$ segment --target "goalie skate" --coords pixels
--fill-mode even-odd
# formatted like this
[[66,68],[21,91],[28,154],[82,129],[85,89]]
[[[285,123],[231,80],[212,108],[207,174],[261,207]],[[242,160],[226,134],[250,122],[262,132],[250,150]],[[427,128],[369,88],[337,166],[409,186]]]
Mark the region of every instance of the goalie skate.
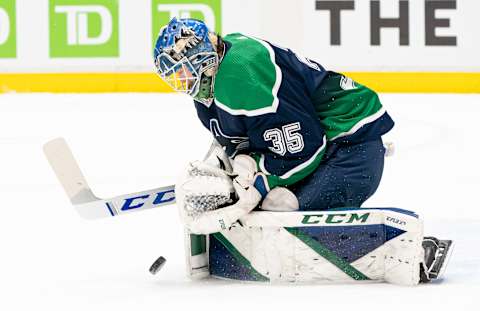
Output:
[[420,274],[421,282],[426,283],[436,279],[440,279],[444,273],[452,252],[453,250],[453,240],[440,240],[436,238],[432,237],[425,237],[423,240],[422,245],[425,251],[425,262],[421,264],[420,270]]

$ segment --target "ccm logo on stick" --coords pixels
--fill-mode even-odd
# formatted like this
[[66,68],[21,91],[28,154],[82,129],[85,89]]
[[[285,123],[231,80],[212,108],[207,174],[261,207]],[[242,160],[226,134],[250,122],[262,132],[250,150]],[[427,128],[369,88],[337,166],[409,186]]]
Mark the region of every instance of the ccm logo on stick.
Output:
[[148,202],[148,200],[154,198],[152,204],[157,205],[169,202],[175,200],[174,190],[169,190],[167,191],[158,192],[154,195],[150,195],[148,194],[125,199],[123,204],[121,210],[124,211],[141,208],[144,204]]

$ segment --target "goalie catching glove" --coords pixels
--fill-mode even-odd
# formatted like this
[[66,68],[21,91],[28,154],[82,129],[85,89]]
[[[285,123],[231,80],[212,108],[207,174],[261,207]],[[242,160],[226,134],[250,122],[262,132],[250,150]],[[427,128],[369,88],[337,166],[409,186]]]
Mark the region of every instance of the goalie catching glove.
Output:
[[197,234],[208,234],[221,231],[229,228],[242,217],[246,215],[260,203],[262,196],[254,186],[255,177],[262,178],[253,174],[248,174],[239,167],[236,163],[238,158],[243,156],[237,156],[234,161],[234,165],[233,173],[234,179],[224,170],[209,163],[199,161],[190,163],[185,172],[177,184],[176,189],[177,204],[182,222],[190,232]]

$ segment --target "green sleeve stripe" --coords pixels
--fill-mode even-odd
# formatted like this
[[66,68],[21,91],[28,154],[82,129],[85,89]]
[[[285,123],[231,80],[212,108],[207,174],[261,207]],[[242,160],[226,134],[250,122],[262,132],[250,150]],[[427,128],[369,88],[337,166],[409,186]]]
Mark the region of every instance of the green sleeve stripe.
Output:
[[[241,98],[246,96],[246,94],[239,94],[236,99],[235,103],[231,103],[232,98],[223,94],[224,88],[229,90],[228,94],[234,94],[238,91],[235,88],[230,90],[233,86],[222,83],[221,79],[223,78],[229,81],[234,81],[239,78],[239,73],[233,78],[227,73],[232,65],[225,60],[223,66],[221,65],[217,78],[221,81],[217,81],[218,87],[217,94],[215,97],[215,103],[218,107],[232,115],[257,116],[276,112],[278,108],[279,104],[278,92],[283,78],[281,68],[276,64],[275,57],[275,53],[272,47],[265,41],[252,37],[241,36],[243,38],[253,40],[259,44],[268,51],[269,58],[264,58],[272,63],[267,66],[273,66],[275,73],[275,81],[271,87],[271,94],[267,96],[273,98],[272,102],[264,103],[262,108],[254,108],[262,105],[259,99],[249,101],[245,103],[241,107],[237,107],[238,103],[242,102]],[[238,80],[239,83],[234,87],[240,85],[249,86],[245,91],[249,88],[255,89],[258,88],[258,81],[248,81]],[[270,93],[267,89],[266,92]],[[228,66],[228,68],[223,68]]]
[[[276,106],[266,107],[258,109],[251,110],[241,109],[233,109],[229,107],[225,104],[221,102],[218,98],[215,98],[215,105],[217,106],[228,113],[232,115],[257,116],[262,115],[270,113],[275,113],[278,107],[278,98],[276,98],[277,102]],[[275,103],[275,98],[274,101]]]
[[275,53],[273,49],[269,44],[262,40],[256,39],[258,38],[252,38],[261,44],[268,50],[270,57],[271,62],[274,66],[276,74],[276,78],[275,83],[272,89],[272,94],[274,98],[272,104],[272,112],[276,112],[278,108],[279,103],[278,92],[281,85],[283,76],[282,77],[282,72],[280,68],[276,63],[275,57],[276,59]]
[[386,113],[386,109],[384,107],[380,107],[382,108],[375,113],[361,120],[357,123],[348,131],[347,132],[343,132],[337,135],[330,139],[330,141],[332,141],[338,138],[339,138],[352,135],[356,132],[363,126],[369,123],[371,123],[378,119],[383,115]]
[[265,158],[263,154],[258,158],[258,167],[263,173],[267,175],[268,183],[271,189],[277,186],[284,186],[293,184],[301,180],[305,177],[311,173],[318,167],[325,152],[326,146],[326,136],[324,136],[322,145],[315,153],[311,158],[294,168],[280,176],[270,174],[267,170],[265,166]]

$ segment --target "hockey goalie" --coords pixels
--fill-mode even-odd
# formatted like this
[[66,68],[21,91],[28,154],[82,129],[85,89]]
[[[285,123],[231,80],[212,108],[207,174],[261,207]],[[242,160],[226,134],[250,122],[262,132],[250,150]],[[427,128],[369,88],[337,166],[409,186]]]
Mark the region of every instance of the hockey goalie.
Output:
[[382,176],[385,152],[382,136],[393,128],[394,123],[374,91],[341,74],[326,70],[318,63],[267,41],[237,33],[222,37],[212,32],[199,20],[174,18],[160,31],[154,52],[155,65],[159,76],[175,90],[192,96],[201,123],[213,134],[214,142],[206,159],[188,164],[175,189],[177,203],[186,231],[187,260],[190,276],[212,275],[221,278],[252,281],[314,282],[319,281],[386,281],[398,284],[413,285],[439,278],[443,271],[452,245],[451,241],[424,236],[422,222],[414,212],[391,208],[359,208],[376,191]]

